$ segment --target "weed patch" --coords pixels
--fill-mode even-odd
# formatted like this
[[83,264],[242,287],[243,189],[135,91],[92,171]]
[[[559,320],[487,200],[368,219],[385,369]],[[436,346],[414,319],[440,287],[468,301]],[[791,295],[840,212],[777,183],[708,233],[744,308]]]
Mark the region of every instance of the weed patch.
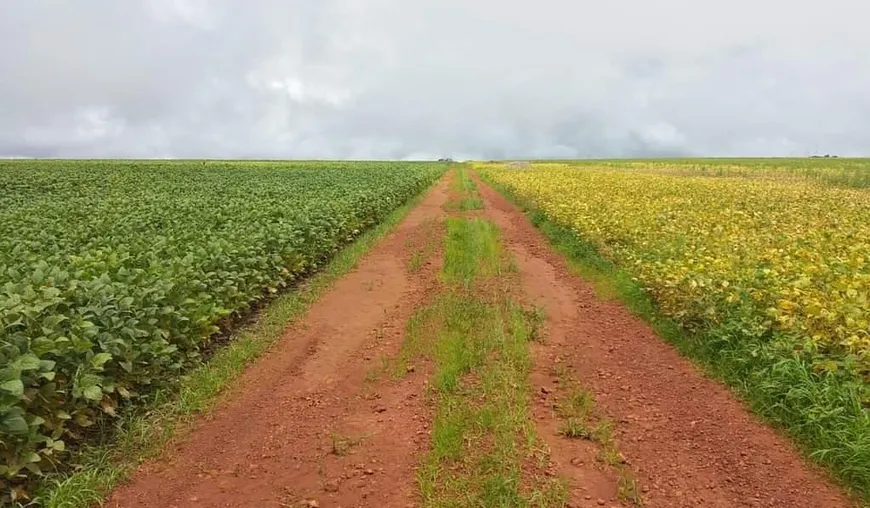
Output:
[[515,506],[560,505],[567,496],[564,484],[549,478],[529,478],[522,465],[540,455],[528,406],[530,359],[527,345],[540,336],[541,310],[526,309],[506,291],[490,289],[512,283],[507,277],[509,262],[495,225],[482,219],[461,217],[448,219],[443,273],[444,291],[411,318],[400,362],[407,362],[415,355],[428,355],[435,365],[430,385],[430,397],[435,407],[430,450],[419,469],[418,480],[424,506]]

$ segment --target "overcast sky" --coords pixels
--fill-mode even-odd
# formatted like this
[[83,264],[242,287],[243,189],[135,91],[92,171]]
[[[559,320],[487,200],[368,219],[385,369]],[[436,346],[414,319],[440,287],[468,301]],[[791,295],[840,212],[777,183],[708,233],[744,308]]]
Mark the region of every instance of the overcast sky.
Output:
[[863,0],[31,0],[0,0],[0,156],[102,157],[439,158],[616,157],[670,155],[807,155],[815,152],[870,156],[870,2]]

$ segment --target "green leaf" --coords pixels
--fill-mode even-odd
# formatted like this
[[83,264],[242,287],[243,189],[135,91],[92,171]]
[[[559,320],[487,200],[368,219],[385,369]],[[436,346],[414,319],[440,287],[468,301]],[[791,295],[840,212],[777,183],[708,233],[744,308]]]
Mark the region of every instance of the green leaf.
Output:
[[78,380],[78,385],[81,390],[91,387],[99,385],[103,379],[99,375],[91,374],[87,374],[81,376]]
[[41,284],[43,281],[45,276],[43,271],[40,268],[36,268],[31,275],[31,281],[35,284]]
[[91,359],[91,363],[93,367],[98,368],[102,368],[105,363],[112,359],[112,355],[109,353],[104,353],[106,352],[97,354]]
[[41,468],[39,467],[38,462],[31,462],[24,465],[24,468],[31,472],[34,475],[38,476],[42,474]]
[[94,423],[88,415],[84,413],[77,413],[74,419],[75,423],[83,427],[89,427]]
[[20,379],[20,371],[13,368],[8,367],[0,369],[0,382],[16,379]]
[[102,389],[98,386],[91,386],[84,389],[83,392],[84,397],[90,400],[96,401],[101,399],[103,394]]
[[19,357],[11,363],[11,366],[18,369],[22,371],[34,370],[40,368],[40,359],[36,356],[32,354],[27,354]]
[[19,412],[10,412],[0,418],[0,426],[12,435],[25,435],[29,434],[29,427],[23,415]]
[[15,396],[19,397],[23,396],[24,388],[23,382],[19,379],[14,379],[0,384],[0,389],[9,393]]

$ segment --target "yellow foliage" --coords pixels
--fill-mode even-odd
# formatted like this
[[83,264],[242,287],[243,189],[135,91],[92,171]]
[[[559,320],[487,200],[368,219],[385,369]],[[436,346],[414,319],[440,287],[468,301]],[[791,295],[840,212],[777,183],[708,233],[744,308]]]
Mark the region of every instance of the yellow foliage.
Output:
[[[756,317],[763,327],[788,332],[829,358],[855,355],[859,370],[870,370],[870,263],[870,190],[837,185],[806,172],[791,174],[783,166],[761,171],[735,165],[718,164],[716,174],[693,163],[628,161],[624,162],[533,164],[529,169],[512,169],[496,163],[475,164],[477,169],[590,242],[648,288],[662,312],[687,323],[701,321],[708,324],[741,313]],[[818,367],[829,371],[832,367],[827,363]],[[830,179],[837,175],[821,172]]]

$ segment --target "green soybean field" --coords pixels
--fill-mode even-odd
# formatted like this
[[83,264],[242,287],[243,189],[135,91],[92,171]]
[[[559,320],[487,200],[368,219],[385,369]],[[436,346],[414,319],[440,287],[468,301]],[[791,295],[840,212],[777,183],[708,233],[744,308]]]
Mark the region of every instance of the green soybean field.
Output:
[[0,471],[3,491],[21,493],[34,479],[47,472],[62,470],[70,451],[102,422],[176,380],[211,348],[215,337],[261,302],[316,270],[340,248],[431,185],[448,167],[437,163],[205,161],[16,161],[0,161]]

